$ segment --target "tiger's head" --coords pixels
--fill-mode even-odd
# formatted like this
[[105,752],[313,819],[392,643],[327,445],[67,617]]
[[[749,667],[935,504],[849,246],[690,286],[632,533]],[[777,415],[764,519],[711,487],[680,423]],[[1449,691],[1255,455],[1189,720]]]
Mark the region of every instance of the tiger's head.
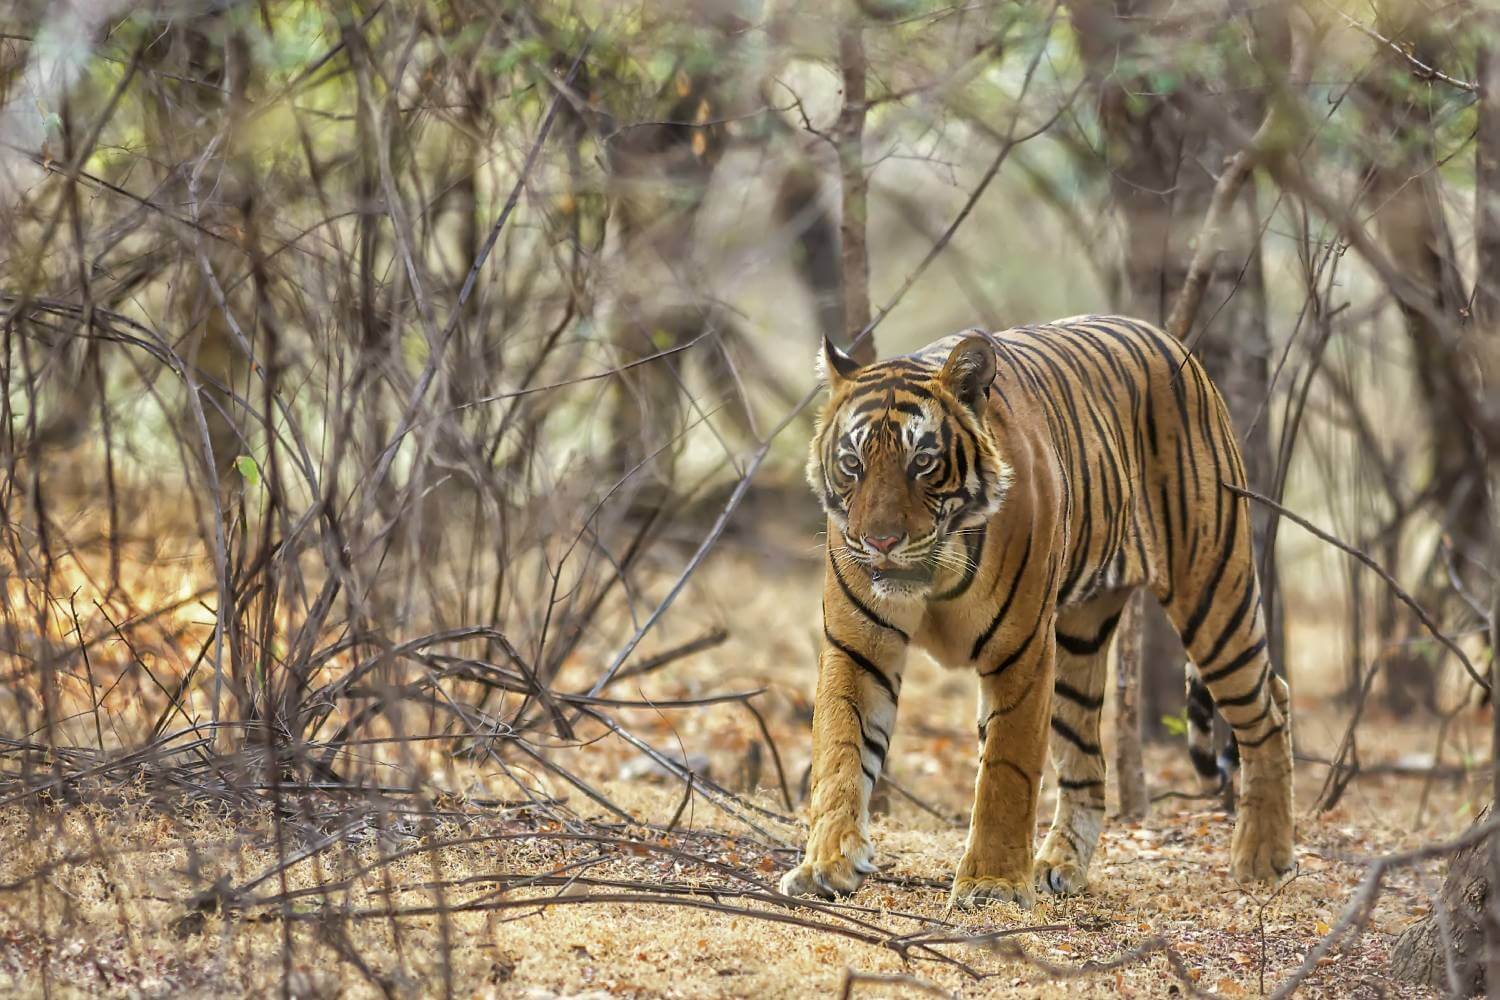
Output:
[[819,361],[820,376],[830,390],[811,448],[807,477],[832,521],[828,547],[842,568],[855,563],[868,574],[879,597],[918,599],[928,594],[939,567],[962,568],[963,549],[955,543],[959,532],[983,526],[1000,505],[1010,475],[987,421],[986,400],[996,369],[995,345],[984,335],[965,336],[946,354],[898,358],[861,367],[825,338]]

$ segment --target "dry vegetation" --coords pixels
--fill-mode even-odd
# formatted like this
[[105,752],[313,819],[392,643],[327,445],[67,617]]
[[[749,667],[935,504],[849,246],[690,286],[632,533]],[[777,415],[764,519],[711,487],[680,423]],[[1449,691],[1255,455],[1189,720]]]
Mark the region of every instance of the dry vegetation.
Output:
[[[1499,23],[1485,4],[1125,2],[572,3],[501,0],[154,2],[14,0],[0,5],[0,995],[161,996],[1421,995],[1389,974],[1396,935],[1434,909],[1447,858],[1493,795],[1490,708],[1474,678],[1492,666],[1497,523],[1493,484],[1500,243]],[[1141,695],[1150,817],[1108,826],[1089,894],[1035,908],[944,912],[973,779],[973,679],[919,661],[907,685],[876,834],[881,872],[846,902],[791,901],[773,888],[799,848],[817,643],[822,523],[800,477],[818,333],[863,352],[896,353],[973,324],[994,327],[1094,310],[1137,313],[1183,337],[1222,385],[1246,445],[1278,661],[1294,685],[1300,868],[1283,887],[1256,896],[1227,878],[1230,818],[1193,788],[1181,740],[1181,657],[1147,624]]]
[[[800,836],[757,721],[739,704],[672,709],[674,703],[752,690],[793,789],[806,764],[818,570],[799,539],[732,547],[707,567],[657,641],[666,647],[725,625],[729,641],[613,689],[615,697],[668,707],[620,709],[617,721],[741,795],[740,821],[657,771],[601,726],[585,726],[552,760],[634,818],[628,822],[559,779],[533,773],[531,805],[492,767],[419,746],[378,774],[383,785],[427,790],[408,798],[352,788],[282,792],[279,807],[260,805],[245,789],[276,778],[258,764],[207,758],[186,734],[151,757],[93,777],[83,759],[57,767],[68,779],[25,803],[7,802],[0,839],[0,990],[18,995],[179,994],[381,996],[451,992],[460,996],[797,996],[837,994],[848,973],[907,977],[960,996],[1161,995],[1171,989],[1251,996],[1281,986],[1352,910],[1373,859],[1447,840],[1462,832],[1486,797],[1488,738],[1484,715],[1467,710],[1446,730],[1436,772],[1434,726],[1369,709],[1358,777],[1333,810],[1313,810],[1348,719],[1335,672],[1317,667],[1328,636],[1313,620],[1298,628],[1299,838],[1298,874],[1275,893],[1250,894],[1227,877],[1229,819],[1213,801],[1163,797],[1144,823],[1110,823],[1091,892],[1071,901],[1046,900],[1030,913],[1002,905],[971,913],[944,912],[947,882],[961,849],[973,770],[971,681],[921,658],[913,666],[892,757],[890,807],[875,823],[882,873],[847,903],[804,905],[776,897],[774,881],[795,855]],[[1389,946],[1400,929],[1429,910],[1440,859],[1394,868],[1357,929],[1311,963],[1301,996],[1387,996]],[[1148,747],[1148,774],[1155,793],[1193,788],[1186,756],[1176,744]],[[589,679],[600,650],[585,645],[555,684],[566,691]],[[905,995],[913,982],[855,981],[857,995]],[[133,722],[129,708],[105,714],[117,726]],[[776,579],[746,594],[744,579]]]

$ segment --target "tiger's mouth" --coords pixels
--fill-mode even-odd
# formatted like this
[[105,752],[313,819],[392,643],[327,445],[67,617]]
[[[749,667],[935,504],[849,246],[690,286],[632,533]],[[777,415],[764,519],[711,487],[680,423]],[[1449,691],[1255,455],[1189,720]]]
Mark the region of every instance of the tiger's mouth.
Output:
[[856,552],[856,558],[869,577],[876,592],[892,595],[914,595],[929,590],[934,584],[938,563],[935,559],[936,545],[908,545],[901,553],[881,554],[866,552]]
[[933,577],[932,569],[924,563],[908,567],[894,566],[879,567],[871,566],[869,570],[872,581],[878,584],[893,584],[899,586],[923,586],[931,584]]

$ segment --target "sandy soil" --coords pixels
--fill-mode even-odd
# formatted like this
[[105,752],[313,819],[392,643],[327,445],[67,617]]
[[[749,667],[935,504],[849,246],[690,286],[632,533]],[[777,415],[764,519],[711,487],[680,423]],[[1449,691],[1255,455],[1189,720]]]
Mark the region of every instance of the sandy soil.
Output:
[[[970,913],[945,913],[946,882],[961,851],[972,766],[973,681],[919,659],[908,678],[890,769],[899,791],[874,826],[882,871],[845,904],[795,908],[765,895],[794,856],[802,831],[783,801],[755,719],[742,705],[619,713],[629,731],[661,748],[703,757],[711,777],[766,812],[739,806],[737,817],[634,764],[640,756],[615,737],[556,751],[558,758],[641,822],[626,824],[564,784],[530,772],[532,787],[565,798],[578,823],[484,803],[518,796],[496,766],[430,761],[416,778],[447,790],[435,818],[389,812],[381,830],[340,835],[348,811],[334,797],[283,824],[268,809],[249,814],[197,802],[166,811],[150,805],[151,787],[79,787],[39,808],[0,806],[0,995],[465,996],[833,997],[853,970],[852,995],[1073,996],[1256,995],[1281,983],[1343,916],[1371,858],[1461,832],[1484,799],[1484,774],[1429,780],[1391,773],[1358,778],[1333,810],[1314,812],[1326,772],[1350,711],[1331,696],[1337,679],[1311,669],[1297,675],[1299,872],[1276,893],[1250,894],[1227,876],[1229,820],[1211,801],[1165,798],[1141,824],[1108,823],[1087,895],[1043,902],[1029,913],[1000,905]],[[806,763],[818,581],[806,557],[729,548],[649,644],[659,649],[720,624],[731,632],[727,643],[613,691],[620,698],[689,698],[766,688],[756,701],[781,752],[793,795]],[[1401,928],[1425,911],[1442,869],[1435,862],[1393,871],[1365,924],[1316,963],[1301,996],[1417,995],[1386,980],[1388,949]],[[1359,729],[1363,765],[1406,763],[1437,748],[1437,722],[1369,711]],[[1469,708],[1447,730],[1442,759],[1449,766],[1486,758],[1488,714]],[[1148,775],[1155,792],[1192,789],[1185,752],[1168,745],[1147,748]],[[294,830],[325,830],[334,843],[291,865],[305,842]],[[215,884],[234,893],[238,906],[200,905]],[[577,655],[580,678],[604,651],[584,646]]]

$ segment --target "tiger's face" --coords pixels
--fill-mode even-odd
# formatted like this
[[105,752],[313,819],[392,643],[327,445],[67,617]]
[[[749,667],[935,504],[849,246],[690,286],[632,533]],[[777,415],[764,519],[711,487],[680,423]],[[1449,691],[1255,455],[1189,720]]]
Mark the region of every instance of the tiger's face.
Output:
[[827,544],[842,568],[854,564],[867,573],[877,596],[916,599],[930,592],[936,571],[943,566],[961,570],[964,548],[956,543],[962,531],[980,528],[1000,506],[1009,474],[989,428],[984,405],[996,364],[993,344],[986,336],[969,336],[958,342],[947,356],[898,358],[861,367],[825,340],[820,369],[831,391],[812,445],[807,477],[834,525]]

